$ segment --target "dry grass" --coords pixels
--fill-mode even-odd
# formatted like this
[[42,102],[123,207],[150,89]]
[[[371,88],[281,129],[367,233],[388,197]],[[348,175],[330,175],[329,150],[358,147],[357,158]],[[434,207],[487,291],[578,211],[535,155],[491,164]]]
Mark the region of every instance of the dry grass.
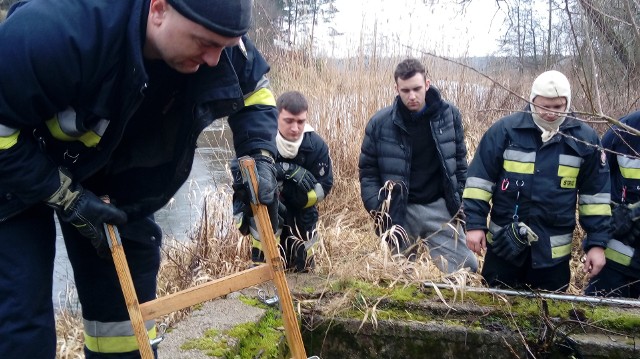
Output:
[[[276,95],[284,91],[299,90],[309,97],[310,107],[309,116],[310,122],[329,144],[334,167],[334,188],[327,200],[320,205],[320,218],[318,226],[320,241],[316,255],[317,272],[334,279],[359,279],[381,284],[397,283],[404,284],[430,280],[468,285],[481,285],[480,276],[461,271],[448,275],[441,273],[431,261],[425,251],[421,251],[415,261],[390,256],[385,243],[374,234],[374,223],[364,209],[360,198],[357,162],[365,126],[369,118],[378,110],[391,104],[394,96],[392,71],[401,58],[381,59],[358,58],[338,61],[318,59],[309,60],[295,54],[270,53],[269,60],[272,65],[271,80]],[[207,193],[201,222],[189,241],[173,241],[165,245],[162,266],[158,281],[158,295],[162,296],[245,269],[250,265],[249,250],[250,242],[238,234],[232,222],[230,189],[224,186]],[[470,160],[483,133],[497,118],[524,107],[524,102],[503,88],[526,98],[534,75],[516,74],[499,67],[489,71],[494,76],[492,81],[460,65],[441,59],[429,57],[423,59],[429,71],[433,83],[441,89],[444,98],[456,104],[462,112]],[[62,310],[57,319],[60,358],[77,358],[81,349],[81,322],[76,311]],[[571,264],[573,274],[570,293],[580,293],[585,282],[580,256],[579,243],[584,234],[579,228],[574,237],[574,254]],[[167,325],[179,320],[188,312],[182,311],[162,319]],[[574,102],[579,109],[581,105],[579,100]],[[613,114],[620,109],[612,109]]]

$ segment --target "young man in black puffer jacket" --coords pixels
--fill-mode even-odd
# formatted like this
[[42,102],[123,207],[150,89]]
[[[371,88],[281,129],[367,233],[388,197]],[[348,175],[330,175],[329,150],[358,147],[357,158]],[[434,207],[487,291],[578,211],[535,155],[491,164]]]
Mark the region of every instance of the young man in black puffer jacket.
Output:
[[[397,96],[392,106],[382,109],[373,116],[367,125],[359,159],[361,195],[365,208],[374,216],[382,220],[378,229],[381,233],[391,230],[397,233],[398,226],[404,227],[408,235],[408,241],[401,238],[397,243],[391,243],[393,251],[409,255],[417,240],[424,240],[436,265],[444,272],[452,272],[461,268],[468,268],[473,271],[477,270],[477,259],[465,246],[464,232],[455,220],[460,209],[467,168],[466,149],[460,112],[455,106],[443,100],[438,90],[431,85],[423,65],[415,59],[407,59],[398,64],[394,74]],[[382,211],[383,203],[388,196],[390,200],[388,211]]]

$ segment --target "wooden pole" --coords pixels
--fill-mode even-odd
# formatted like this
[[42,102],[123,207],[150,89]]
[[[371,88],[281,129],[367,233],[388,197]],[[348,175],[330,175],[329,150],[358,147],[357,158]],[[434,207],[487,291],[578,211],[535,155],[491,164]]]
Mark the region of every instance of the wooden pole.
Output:
[[105,224],[105,228],[109,241],[116,270],[125,300],[130,319],[142,359],[155,359],[141,312],[139,303],[122,244],[116,229],[113,225]]
[[239,159],[239,163],[244,181],[249,184],[253,199],[251,205],[254,217],[256,221],[262,247],[268,264],[271,268],[273,272],[274,281],[280,300],[280,304],[283,314],[283,318],[286,338],[294,359],[308,359],[305,350],[296,315],[293,306],[292,299],[284,273],[284,268],[283,261],[276,246],[276,240],[266,206],[258,202],[258,182],[256,172],[254,158],[245,156]]

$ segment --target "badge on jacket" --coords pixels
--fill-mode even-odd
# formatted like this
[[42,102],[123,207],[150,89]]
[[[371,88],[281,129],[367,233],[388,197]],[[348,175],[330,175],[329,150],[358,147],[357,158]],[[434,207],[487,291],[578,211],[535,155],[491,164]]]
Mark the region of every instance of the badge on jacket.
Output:
[[605,167],[606,163],[606,154],[604,149],[601,149],[600,159],[600,163],[601,167]]

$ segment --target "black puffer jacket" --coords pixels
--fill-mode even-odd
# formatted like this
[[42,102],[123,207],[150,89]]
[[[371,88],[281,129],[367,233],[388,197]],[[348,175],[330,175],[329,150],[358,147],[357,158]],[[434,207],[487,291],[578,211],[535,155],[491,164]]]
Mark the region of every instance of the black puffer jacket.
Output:
[[[399,97],[396,97],[394,104],[377,112],[371,119],[366,128],[359,159],[361,197],[367,211],[378,211],[386,194],[379,190],[388,181],[392,181],[396,184],[393,190],[389,214],[392,220],[386,223],[384,230],[394,224],[403,225],[408,201],[408,193],[412,153],[409,135],[399,111]],[[438,150],[437,156],[442,166],[444,196],[449,213],[453,216],[460,207],[462,193],[466,179],[467,163],[466,158],[467,152],[460,112],[455,106],[443,100],[438,90],[432,85],[426,93],[427,117],[431,122],[432,134]]]

